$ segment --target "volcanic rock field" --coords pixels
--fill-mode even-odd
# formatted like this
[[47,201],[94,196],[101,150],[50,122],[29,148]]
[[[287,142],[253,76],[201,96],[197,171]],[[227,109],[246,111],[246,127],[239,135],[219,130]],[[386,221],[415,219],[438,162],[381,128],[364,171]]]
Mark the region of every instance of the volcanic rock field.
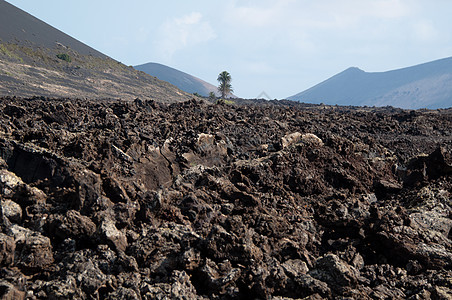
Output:
[[5,299],[359,299],[452,299],[452,109],[407,111],[393,108],[362,108],[298,104],[284,101],[242,105],[216,104],[195,100],[172,104],[164,104],[149,100],[123,101],[0,97],[0,226],[0,295]]

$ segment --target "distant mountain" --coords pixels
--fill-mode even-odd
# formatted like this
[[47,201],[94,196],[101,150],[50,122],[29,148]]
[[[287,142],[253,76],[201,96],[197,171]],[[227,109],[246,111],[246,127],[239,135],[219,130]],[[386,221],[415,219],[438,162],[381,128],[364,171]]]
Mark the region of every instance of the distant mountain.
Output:
[[311,103],[317,103],[364,106],[391,106],[410,109],[428,108],[432,109],[452,107],[452,57],[410,67],[384,72],[366,72],[357,68],[350,68],[309,89],[288,98],[290,100]]
[[0,0],[0,96],[14,96],[29,97],[33,96],[87,98],[111,98],[118,99],[151,98],[158,101],[173,102],[187,100],[193,97],[168,83],[124,65],[25,12],[3,0]]
[[214,92],[218,96],[219,94],[216,86],[215,86],[196,77],[173,68],[157,63],[147,63],[140,65],[134,66],[135,69],[142,71],[148,74],[156,77],[160,79],[168,82],[176,86],[180,89],[188,93],[196,93],[202,96],[208,96],[210,92]]

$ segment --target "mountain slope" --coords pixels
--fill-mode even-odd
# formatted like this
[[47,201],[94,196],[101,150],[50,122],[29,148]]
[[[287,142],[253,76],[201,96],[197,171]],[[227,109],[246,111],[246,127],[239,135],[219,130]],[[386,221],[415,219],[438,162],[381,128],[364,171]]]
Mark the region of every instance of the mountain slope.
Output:
[[189,99],[193,96],[178,89],[174,86],[118,62],[27,13],[4,1],[0,0],[0,95],[28,97],[35,96],[58,97],[134,99],[138,97],[152,99],[165,102],[175,102]]
[[142,71],[148,74],[156,77],[160,79],[168,82],[176,86],[182,90],[189,93],[197,93],[202,96],[208,96],[211,91],[218,95],[217,87],[196,77],[173,68],[157,63],[147,63],[140,65],[134,66],[135,69]]
[[4,42],[16,42],[24,43],[26,42],[40,45],[42,47],[53,48],[57,42],[76,51],[81,54],[86,55],[93,55],[99,57],[105,58],[105,55],[51,26],[31,15],[8,3],[2,0],[0,0],[0,12],[1,16],[0,21],[0,39]]
[[424,108],[436,109],[437,108],[452,107],[452,57],[405,68],[384,72],[366,72],[356,68],[350,68],[309,89],[288,98],[288,99],[305,102],[345,105],[392,106],[411,109]]

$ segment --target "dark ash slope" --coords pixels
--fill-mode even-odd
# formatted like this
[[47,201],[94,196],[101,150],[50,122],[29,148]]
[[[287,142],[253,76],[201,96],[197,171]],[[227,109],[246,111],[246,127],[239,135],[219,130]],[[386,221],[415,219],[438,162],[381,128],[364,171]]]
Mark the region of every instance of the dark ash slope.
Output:
[[[34,96],[84,98],[99,99],[107,98],[132,100],[138,97],[145,98],[151,98],[163,102],[175,102],[187,100],[193,97],[170,84],[147,74],[136,70],[112,59],[23,11],[4,1],[0,0],[0,95],[30,97]],[[59,60],[58,56],[68,58]]]
[[47,48],[54,48],[57,43],[61,44],[83,55],[91,55],[102,58],[107,58],[107,56],[53,27],[3,0],[0,0],[0,41],[7,43],[19,43],[23,45],[32,44]]

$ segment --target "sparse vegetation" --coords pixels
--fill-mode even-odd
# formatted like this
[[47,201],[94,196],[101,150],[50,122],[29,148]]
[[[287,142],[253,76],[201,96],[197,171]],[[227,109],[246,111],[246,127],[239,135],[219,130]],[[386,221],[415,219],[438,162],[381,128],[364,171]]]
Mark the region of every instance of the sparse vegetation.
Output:
[[9,57],[19,61],[22,63],[23,61],[23,59],[15,53],[14,49],[11,49],[11,44],[0,44],[0,52]]
[[217,80],[218,80],[220,84],[218,88],[218,90],[221,94],[221,98],[225,98],[233,91],[231,83],[232,79],[230,74],[226,71],[222,71],[218,76]]
[[71,61],[72,63],[72,60],[70,56],[68,54],[64,53],[61,53],[56,55],[57,57],[58,58],[65,61],[70,63]]
[[216,103],[216,104],[223,105],[233,105],[236,103],[232,100],[224,99],[225,98],[221,98],[217,100]]
[[0,54],[2,53],[11,59],[17,60],[21,63],[29,63],[33,65],[45,65],[51,63],[55,56],[53,53],[52,55],[50,50],[39,47],[33,47],[25,46],[13,43],[5,43],[0,45]]

